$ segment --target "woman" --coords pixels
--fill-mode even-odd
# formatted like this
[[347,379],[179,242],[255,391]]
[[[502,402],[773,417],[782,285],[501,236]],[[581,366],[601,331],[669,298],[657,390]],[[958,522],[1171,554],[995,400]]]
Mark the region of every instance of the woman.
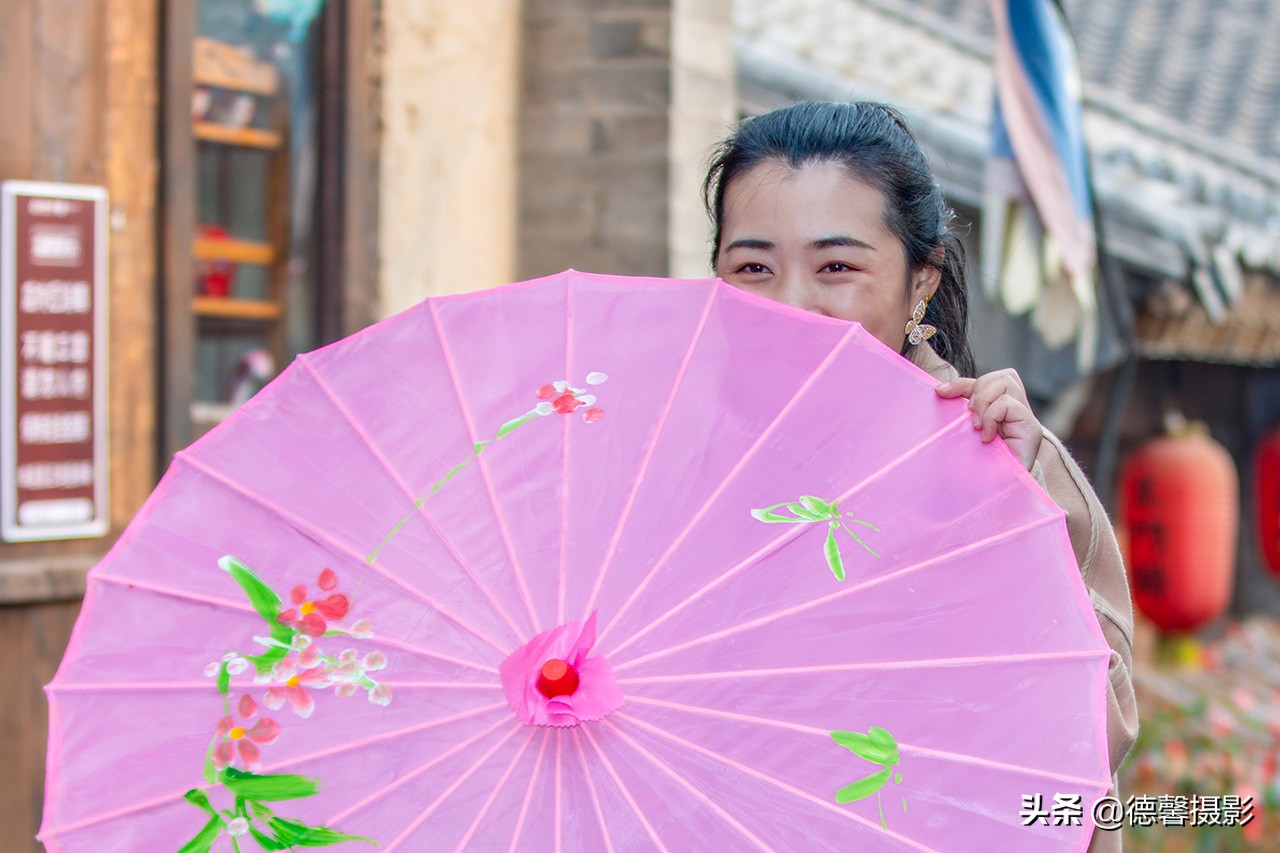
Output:
[[[985,443],[1000,435],[1046,491],[1066,511],[1070,539],[1104,633],[1112,649],[1108,696],[1108,737],[1113,774],[1127,754],[1137,735],[1137,714],[1131,679],[1132,614],[1125,573],[1112,528],[1091,486],[1058,439],[1042,427],[1031,410],[1019,376],[1012,368],[969,379],[976,370],[968,338],[968,301],[961,244],[948,227],[953,217],[918,145],[899,114],[880,103],[801,103],[748,119],[718,148],[703,188],[714,225],[713,265],[717,274],[730,284],[807,310],[861,323],[867,331],[938,379],[937,393],[945,398],[966,397],[973,412],[973,426]],[[1119,832],[1095,832],[1090,850],[1120,849]]]

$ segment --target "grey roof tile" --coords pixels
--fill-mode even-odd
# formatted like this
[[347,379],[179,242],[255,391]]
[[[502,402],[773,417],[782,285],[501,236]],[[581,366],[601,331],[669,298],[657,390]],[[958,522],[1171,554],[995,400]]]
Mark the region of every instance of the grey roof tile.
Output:
[[[1064,0],[1064,8],[1078,48],[1083,78],[1091,91],[1105,90],[1112,98],[1153,109],[1206,141],[1226,140],[1264,158],[1280,155],[1280,3],[1275,0]],[[987,0],[876,0],[875,5],[938,27],[952,28],[957,38],[989,43],[994,31]]]

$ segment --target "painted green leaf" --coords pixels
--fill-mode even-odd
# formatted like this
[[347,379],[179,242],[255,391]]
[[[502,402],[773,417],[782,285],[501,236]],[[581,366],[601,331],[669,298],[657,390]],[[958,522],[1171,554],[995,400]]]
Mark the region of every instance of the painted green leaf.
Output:
[[244,803],[253,814],[255,819],[263,822],[267,822],[275,816],[270,808],[258,802],[246,802],[242,799],[238,799],[237,804]]
[[258,775],[228,767],[223,770],[222,782],[232,794],[250,801],[276,801],[302,798],[315,795],[319,789],[319,780],[309,777],[289,774],[273,775]]
[[[843,526],[846,531],[855,542],[869,552],[872,556],[879,557],[880,555],[846,525]],[[871,528],[878,531],[878,528]]]
[[244,590],[254,608],[273,629],[280,624],[276,621],[282,602],[278,595],[237,558],[228,555],[219,559],[219,565],[232,576]]
[[217,816],[217,812],[210,803],[205,793],[197,789],[191,789],[183,795],[186,800],[211,815]]
[[270,829],[288,846],[302,846],[309,847],[328,846],[347,841],[359,841],[374,844],[372,839],[347,834],[321,826],[312,826],[278,817],[274,817],[269,822]]
[[836,794],[836,802],[842,804],[865,798],[875,793],[885,784],[889,777],[891,770],[885,769],[842,788]]
[[768,523],[796,523],[804,520],[778,514],[775,510],[788,505],[785,503],[781,503],[770,507],[762,509],[751,509],[751,515],[758,520]]
[[814,496],[807,495],[800,498],[800,503],[807,509],[823,518],[829,518],[837,514],[834,509],[834,505]]
[[228,695],[230,681],[229,662],[224,660],[221,665],[217,679],[217,690],[224,696]]
[[837,581],[843,581],[845,577],[845,572],[835,533],[837,527],[833,524],[829,529],[824,549],[827,563]]
[[851,514],[847,514],[844,516],[854,523],[864,526],[874,531],[879,531],[879,528],[875,525],[864,520],[853,518]]
[[895,745],[887,749],[867,734],[839,730],[831,732],[832,739],[837,743],[849,749],[860,757],[872,763],[888,767],[898,763],[898,753]]
[[803,520],[812,522],[825,520],[824,516],[807,508],[801,502],[788,502],[786,506],[795,516]]
[[530,421],[536,415],[527,414],[511,420],[502,425],[495,436],[495,440],[502,438]]
[[897,751],[897,746],[896,741],[893,737],[886,729],[876,726],[871,726],[868,730],[868,734],[872,742],[883,750],[890,751],[896,755]]
[[221,834],[224,828],[224,824],[221,817],[215,815],[205,825],[200,832],[179,849],[177,853],[208,853],[212,848],[213,843]]
[[220,740],[220,736],[215,735],[210,742],[206,750],[205,760],[202,774],[205,781],[211,785],[216,785],[218,781],[218,771],[213,761],[213,755],[216,744]]
[[[281,660],[289,654],[289,648],[272,647],[260,655],[248,655],[244,656],[246,660],[253,665],[258,673],[263,674],[271,672],[275,663]],[[286,628],[284,635],[280,637],[275,637],[283,642],[287,642],[292,639],[293,632]],[[273,638],[277,633],[273,629]]]
[[249,830],[253,837],[264,850],[271,851],[287,850],[290,845],[284,841],[274,836],[265,833],[252,824],[250,824]]

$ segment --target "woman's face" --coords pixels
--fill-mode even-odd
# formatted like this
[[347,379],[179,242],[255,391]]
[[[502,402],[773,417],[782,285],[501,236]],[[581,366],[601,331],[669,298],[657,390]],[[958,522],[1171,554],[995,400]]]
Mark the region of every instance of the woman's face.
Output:
[[731,285],[819,314],[855,321],[896,352],[902,347],[905,326],[917,302],[937,289],[939,272],[924,266],[908,274],[904,247],[882,220],[883,194],[830,161],[808,163],[797,169],[778,161],[767,161],[736,178],[726,187],[720,245],[715,272]]

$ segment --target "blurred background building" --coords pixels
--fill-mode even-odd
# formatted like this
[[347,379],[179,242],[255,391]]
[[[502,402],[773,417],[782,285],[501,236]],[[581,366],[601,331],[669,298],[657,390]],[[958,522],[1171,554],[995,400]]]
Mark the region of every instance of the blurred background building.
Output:
[[[709,275],[709,233],[699,191],[708,151],[739,118],[800,98],[876,98],[898,105],[916,129],[954,206],[969,253],[979,369],[1014,365],[1023,375],[1045,422],[1068,440],[1113,510],[1120,464],[1174,413],[1206,423],[1237,469],[1231,618],[1280,613],[1280,591],[1262,545],[1280,506],[1260,506],[1257,453],[1280,419],[1280,53],[1280,7],[1270,0],[1068,0],[1063,5],[1077,43],[1103,248],[1097,346],[1081,369],[1078,326],[1039,284],[1014,299],[979,261],[994,79],[994,23],[984,0],[77,0],[5,0],[0,18],[0,178],[105,186],[109,196],[109,534],[99,538],[0,543],[0,640],[6,649],[0,705],[7,764],[0,818],[11,840],[34,835],[41,807],[45,709],[40,687],[52,677],[76,615],[84,577],[139,509],[173,454],[213,426],[298,353],[331,342],[432,295],[478,289],[574,267],[599,272],[699,277]],[[1223,616],[1204,630],[1222,634]]]

